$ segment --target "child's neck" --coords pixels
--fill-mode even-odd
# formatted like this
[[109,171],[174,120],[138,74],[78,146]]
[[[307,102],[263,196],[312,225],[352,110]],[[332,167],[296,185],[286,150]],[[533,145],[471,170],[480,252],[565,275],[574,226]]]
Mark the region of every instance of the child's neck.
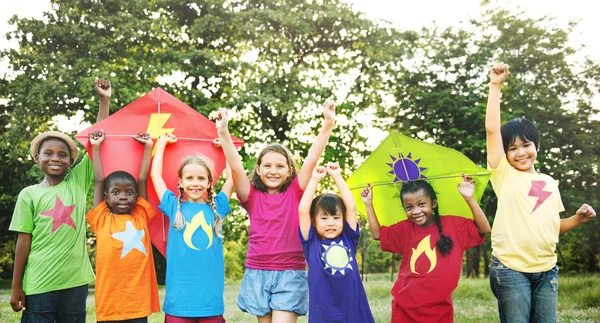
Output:
[[63,181],[66,176],[66,174],[58,177],[56,177],[46,175],[44,175],[44,179],[42,181],[39,185],[42,186],[48,186],[46,187],[56,186],[63,182]]

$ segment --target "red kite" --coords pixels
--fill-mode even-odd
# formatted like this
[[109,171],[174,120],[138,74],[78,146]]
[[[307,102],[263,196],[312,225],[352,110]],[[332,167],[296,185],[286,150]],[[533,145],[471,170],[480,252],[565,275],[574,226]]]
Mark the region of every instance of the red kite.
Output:
[[[212,159],[215,168],[213,178],[218,178],[224,169],[226,161],[222,149],[215,147],[212,141],[218,136],[215,124],[201,114],[162,89],[157,88],[126,106],[114,114],[77,134],[76,139],[84,145],[90,154],[89,133],[98,130],[104,130],[106,138],[101,148],[104,173],[107,175],[117,170],[127,171],[137,179],[143,153],[143,147],[131,137],[140,132],[148,132],[153,140],[169,132],[177,135],[178,141],[166,147],[163,164],[163,176],[168,188],[177,194],[177,172],[180,161],[185,156],[198,153]],[[165,255],[166,243],[169,221],[158,209],[159,202],[152,183],[149,177],[148,184],[148,200],[160,216],[154,217],[149,225],[150,234],[152,242],[161,253]],[[232,136],[235,146],[240,147],[244,142]]]

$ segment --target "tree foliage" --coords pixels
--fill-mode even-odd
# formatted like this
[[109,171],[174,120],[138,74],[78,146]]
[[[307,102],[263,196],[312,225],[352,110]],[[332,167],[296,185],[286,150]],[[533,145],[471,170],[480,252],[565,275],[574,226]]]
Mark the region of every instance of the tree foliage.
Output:
[[[372,22],[342,1],[212,0],[191,2],[178,0],[55,0],[43,19],[11,18],[14,29],[6,36],[17,41],[20,48],[0,52],[14,72],[0,80],[0,116],[0,152],[4,161],[0,167],[1,176],[15,180],[0,182],[1,246],[11,249],[14,236],[7,232],[17,194],[25,186],[38,182],[41,174],[27,155],[31,136],[53,127],[52,118],[57,115],[72,116],[83,110],[85,121],[94,122],[98,103],[91,88],[94,77],[108,77],[113,83],[112,113],[158,85],[208,117],[221,105],[233,110],[235,119],[229,127],[234,135],[246,140],[241,152],[246,169],[254,168],[256,153],[268,142],[281,142],[290,148],[301,163],[321,125],[320,104],[329,97],[338,101],[338,121],[323,160],[338,160],[349,174],[371,150],[365,143],[373,134],[367,130],[374,126],[386,130],[393,130],[459,150],[480,165],[485,165],[485,133],[484,126],[487,72],[492,63],[502,60],[511,66],[511,75],[504,89],[503,120],[523,115],[537,123],[542,139],[538,169],[558,179],[567,213],[572,214],[582,202],[598,207],[598,107],[592,101],[599,91],[600,71],[597,61],[573,62],[574,49],[567,44],[574,25],[554,28],[549,17],[530,19],[521,14],[496,9],[459,27],[443,29],[433,26],[417,31],[399,31],[384,23]],[[561,252],[570,271],[599,271],[600,233],[597,220],[561,237]],[[239,262],[239,248],[246,243],[247,216],[236,204],[223,230],[229,244],[228,261]],[[390,266],[391,258],[382,253],[368,253],[365,258],[371,268]],[[487,215],[494,215],[496,199],[489,189],[482,203]],[[479,268],[479,257],[471,265]]]

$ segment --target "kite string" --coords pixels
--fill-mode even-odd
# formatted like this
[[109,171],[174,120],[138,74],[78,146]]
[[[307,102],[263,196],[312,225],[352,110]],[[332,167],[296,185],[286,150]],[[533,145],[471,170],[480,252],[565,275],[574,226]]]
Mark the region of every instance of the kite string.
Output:
[[[415,179],[411,179],[406,181],[398,182],[399,181],[383,182],[379,183],[371,184],[372,187],[378,186],[391,185],[408,182],[420,180],[435,180],[440,179],[453,178],[462,177],[462,175],[445,175],[443,176],[436,176],[432,177]],[[491,174],[488,172],[481,172],[479,173],[469,174],[465,174],[465,176],[488,176]],[[350,190],[359,189],[365,188],[369,186],[366,185],[361,185],[363,186],[359,186],[351,187]]]
[[[157,108],[158,112],[157,121],[157,137],[160,137],[160,120],[161,114],[160,99],[158,99],[157,102]],[[163,238],[163,241],[166,242],[165,224],[164,217],[165,217],[164,214],[162,214],[161,219],[162,224],[161,226]]]
[[[184,140],[203,141],[211,142],[215,139],[200,138],[182,137],[177,137],[177,140]],[[120,134],[110,135],[105,134],[105,137],[126,137],[130,138],[136,136],[134,135],[124,134]]]

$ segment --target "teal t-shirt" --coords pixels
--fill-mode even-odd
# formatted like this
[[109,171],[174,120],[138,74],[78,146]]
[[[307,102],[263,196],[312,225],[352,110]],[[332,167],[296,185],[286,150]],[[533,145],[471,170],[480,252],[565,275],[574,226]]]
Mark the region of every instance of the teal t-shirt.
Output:
[[9,230],[19,232],[32,234],[31,247],[24,273],[23,288],[26,295],[31,295],[80,286],[91,282],[95,279],[86,247],[86,224],[85,219],[87,194],[94,178],[92,163],[87,153],[80,163],[73,168],[59,185],[51,186],[32,185],[22,190],[18,197]]

